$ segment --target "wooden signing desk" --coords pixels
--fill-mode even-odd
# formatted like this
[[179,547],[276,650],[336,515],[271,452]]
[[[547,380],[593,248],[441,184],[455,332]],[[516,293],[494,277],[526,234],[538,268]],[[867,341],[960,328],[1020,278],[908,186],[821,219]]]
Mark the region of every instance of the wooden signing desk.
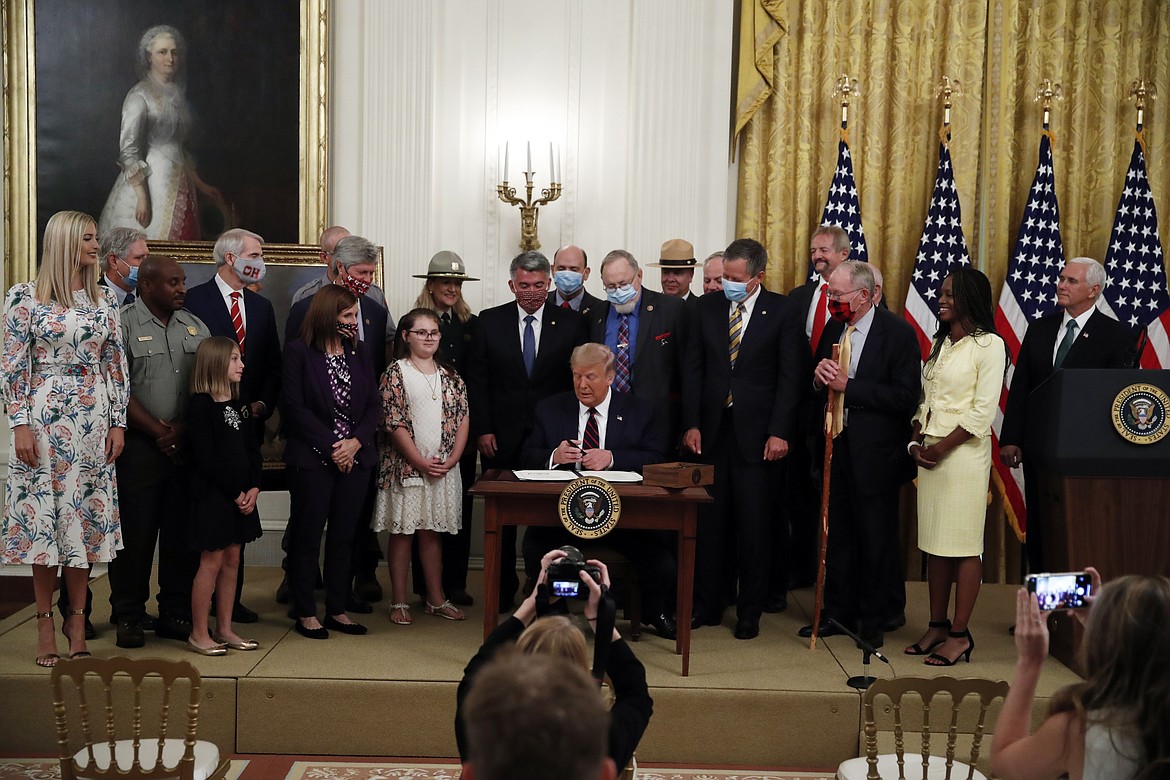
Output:
[[[676,531],[678,536],[677,632],[675,654],[682,654],[682,675],[688,677],[697,517],[697,504],[712,501],[704,488],[669,489],[638,484],[613,484],[621,500],[620,528]],[[484,472],[469,492],[485,499],[484,580],[484,639],[498,625],[499,583],[501,559],[500,530],[507,526],[561,526],[556,503],[567,482],[527,482],[518,480],[511,471],[493,469]]]

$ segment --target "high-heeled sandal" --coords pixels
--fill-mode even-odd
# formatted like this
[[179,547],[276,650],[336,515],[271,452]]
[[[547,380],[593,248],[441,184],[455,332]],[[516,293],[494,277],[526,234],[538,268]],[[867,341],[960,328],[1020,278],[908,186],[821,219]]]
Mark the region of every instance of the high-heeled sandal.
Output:
[[[53,668],[60,659],[59,653],[54,652],[37,656],[35,659],[35,665],[45,668]],[[38,621],[47,619],[52,621],[53,613],[51,610],[43,613],[35,613],[35,616]]]
[[[905,648],[903,654],[914,656],[921,656],[928,655],[946,640],[944,639],[935,642],[924,648],[916,643]],[[932,621],[928,622],[928,628],[941,628],[949,630],[952,625],[950,619],[945,619],[941,621]]]
[[390,605],[390,619],[392,623],[399,625],[411,625],[413,621],[410,610],[410,606],[405,603],[396,603]]
[[975,644],[968,628],[961,632],[948,631],[948,636],[952,638],[966,638],[969,642],[969,646],[952,660],[938,653],[932,653],[925,659],[924,664],[930,666],[955,666],[961,657],[965,661],[970,662],[970,657],[975,645]]
[[[84,609],[71,609],[65,617],[62,626],[62,633],[71,645],[72,639],[66,627],[69,617],[82,616],[83,620],[83,632],[84,630]],[[92,654],[87,650],[80,650],[82,651],[72,652],[67,656],[71,660],[80,658],[91,657]]]

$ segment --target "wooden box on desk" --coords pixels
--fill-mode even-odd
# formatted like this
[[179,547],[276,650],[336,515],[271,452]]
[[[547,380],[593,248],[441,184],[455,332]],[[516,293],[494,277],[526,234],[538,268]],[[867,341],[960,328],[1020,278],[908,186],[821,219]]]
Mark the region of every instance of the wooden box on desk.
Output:
[[669,462],[666,463],[646,465],[643,469],[643,483],[647,485],[658,486],[670,488],[685,488],[713,484],[714,465],[679,462]]

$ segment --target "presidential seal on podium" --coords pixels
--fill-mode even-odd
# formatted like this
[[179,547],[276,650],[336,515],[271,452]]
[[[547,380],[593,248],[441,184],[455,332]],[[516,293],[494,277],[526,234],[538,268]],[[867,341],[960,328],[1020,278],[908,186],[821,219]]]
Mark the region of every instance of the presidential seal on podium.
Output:
[[598,477],[582,476],[568,483],[558,498],[558,513],[563,526],[572,534],[583,539],[596,539],[609,533],[618,522],[621,512],[621,501],[616,489],[607,481]]
[[1136,444],[1154,444],[1170,433],[1170,423],[1166,417],[1170,407],[1170,397],[1162,389],[1150,384],[1136,383],[1123,388],[1114,399],[1112,406],[1112,418],[1115,429],[1126,440]]

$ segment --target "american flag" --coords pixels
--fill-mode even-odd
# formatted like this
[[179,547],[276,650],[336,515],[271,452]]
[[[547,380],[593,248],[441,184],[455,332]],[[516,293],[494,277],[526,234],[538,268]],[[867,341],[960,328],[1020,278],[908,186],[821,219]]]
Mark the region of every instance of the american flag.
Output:
[[1148,179],[1143,145],[1140,136],[1136,141],[1117,210],[1105,261],[1107,280],[1101,308],[1136,331],[1145,328],[1144,346],[1140,358],[1141,367],[1148,369],[1170,368],[1170,296],[1167,291],[1167,277],[1153,197]]
[[933,338],[938,326],[938,294],[942,281],[954,267],[969,264],[970,260],[962,229],[961,213],[948,144],[940,143],[938,166],[932,198],[917,252],[912,279],[905,305],[904,316],[916,330],[923,360],[928,356]]
[[1027,519],[1024,499],[1022,469],[1011,469],[1000,462],[998,455],[999,440],[1007,398],[1020,348],[1029,323],[1058,309],[1056,287],[1064,261],[1054,180],[1051,134],[1046,129],[1041,136],[1037,166],[1019,229],[1015,250],[1010,261],[995,316],[997,330],[1004,339],[1011,359],[993,426],[993,462],[996,472],[996,482],[1005,497],[1005,508],[1009,522],[1023,542]]
[[[858,191],[856,187],[850,149],[842,128],[842,136],[839,143],[837,164],[820,222],[823,227],[831,225],[841,227],[848,235],[851,246],[849,259],[868,262],[868,255],[861,218]],[[809,280],[815,280],[819,278],[810,260],[809,269]]]

